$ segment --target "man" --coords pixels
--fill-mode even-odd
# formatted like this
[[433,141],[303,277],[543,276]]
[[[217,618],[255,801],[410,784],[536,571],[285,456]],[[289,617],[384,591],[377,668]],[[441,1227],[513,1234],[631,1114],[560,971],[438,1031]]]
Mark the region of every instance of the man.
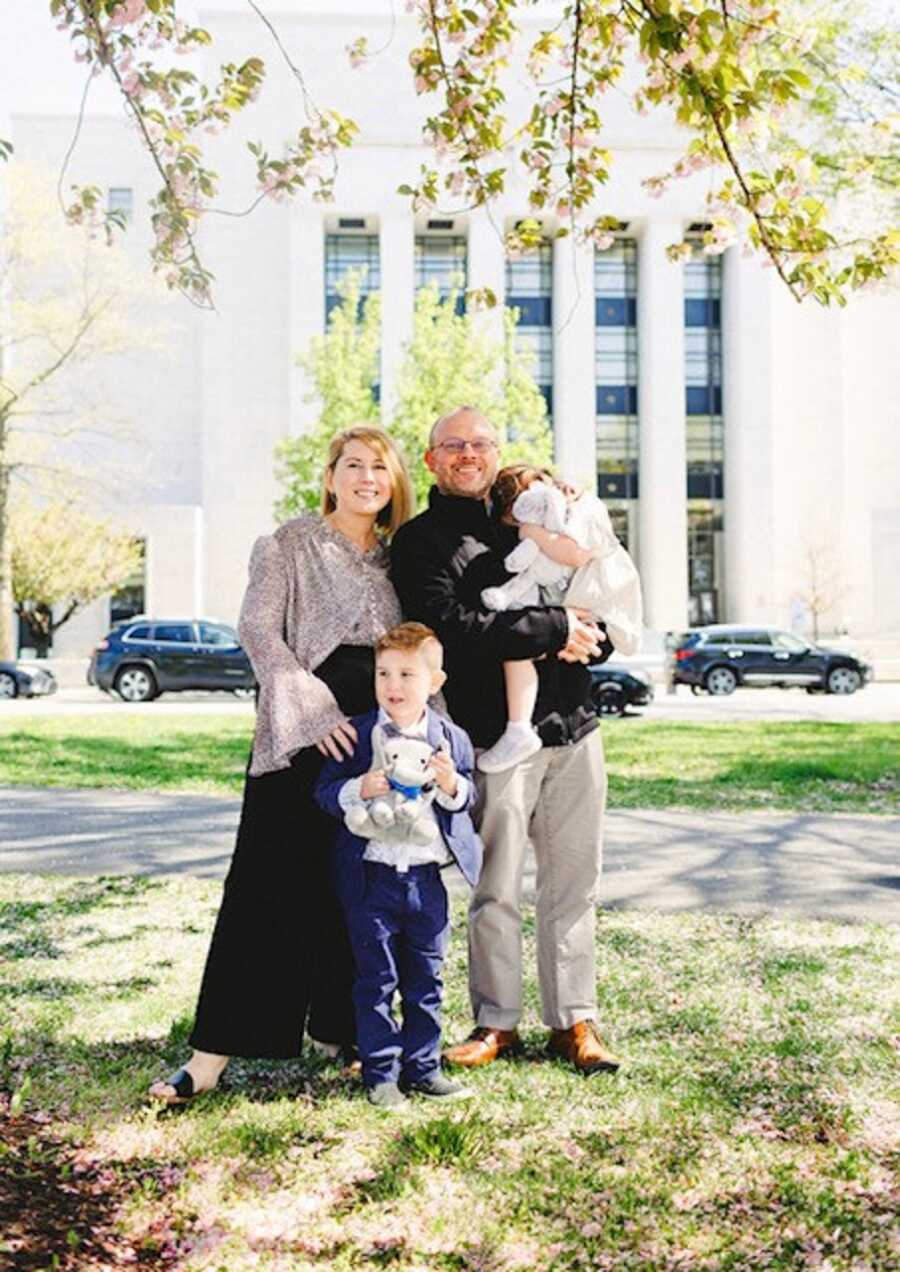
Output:
[[601,631],[576,611],[557,607],[490,612],[481,604],[482,589],[507,580],[503,559],[518,541],[517,531],[491,518],[488,497],[500,463],[497,436],[488,421],[472,407],[461,407],[436,421],[424,459],[435,478],[428,509],[399,529],[392,543],[392,575],[405,615],[433,627],[444,645],[447,679],[445,694],[450,712],[479,749],[493,744],[506,726],[503,660],[536,659],[541,681],[533,721],[543,742],[542,750],[503,773],[478,775],[483,805],[479,830],[485,846],[484,870],[471,902],[469,925],[469,979],[476,1029],[465,1042],[446,1051],[447,1061],[468,1067],[485,1064],[519,1049],[517,1028],[522,1009],[521,902],[524,859],[530,836],[538,863],[536,907],[539,979],[543,1021],[551,1030],[549,1048],[584,1072],[617,1069],[620,1062],[606,1047],[596,1026],[595,911],[601,864],[602,820],[606,784],[602,745],[589,695],[590,677],[583,664],[591,657],[601,661]]

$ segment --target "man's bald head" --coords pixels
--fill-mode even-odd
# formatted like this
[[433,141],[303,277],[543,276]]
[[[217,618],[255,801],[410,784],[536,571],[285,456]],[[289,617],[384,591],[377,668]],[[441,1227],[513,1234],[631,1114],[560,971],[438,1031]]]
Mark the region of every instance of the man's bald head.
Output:
[[496,432],[493,427],[483,414],[475,407],[468,405],[461,405],[436,420],[432,426],[429,436],[428,445],[429,451],[444,438],[455,435],[452,426],[463,417],[474,417],[484,431],[489,433],[497,440]]
[[437,486],[442,493],[452,496],[485,499],[496,476],[499,464],[499,449],[496,431],[485,417],[473,406],[460,406],[438,419],[432,427],[425,456],[426,465],[434,473]]

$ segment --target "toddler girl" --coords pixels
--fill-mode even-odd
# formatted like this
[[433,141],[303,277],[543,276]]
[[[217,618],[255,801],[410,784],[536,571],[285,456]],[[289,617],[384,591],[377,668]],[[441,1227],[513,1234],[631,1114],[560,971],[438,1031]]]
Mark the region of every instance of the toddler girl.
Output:
[[[605,505],[590,493],[570,494],[548,470],[520,463],[501,468],[492,491],[493,510],[505,522],[519,527],[521,542],[504,563],[514,576],[501,587],[485,589],[481,597],[488,608],[500,610],[538,604],[563,606],[588,611],[595,620],[602,622],[615,649],[624,654],[634,653],[639,646],[642,618],[640,582],[632,560],[616,538]],[[541,741],[531,722],[538,691],[538,672],[530,659],[504,662],[508,723],[500,739],[477,759],[479,770],[489,773],[502,772],[541,749]]]

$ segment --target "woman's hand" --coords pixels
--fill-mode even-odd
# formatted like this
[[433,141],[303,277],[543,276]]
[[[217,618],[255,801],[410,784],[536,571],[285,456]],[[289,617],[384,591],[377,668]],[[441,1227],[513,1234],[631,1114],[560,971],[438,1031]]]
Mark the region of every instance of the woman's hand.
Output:
[[355,728],[351,723],[347,722],[338,725],[328,734],[315,743],[317,748],[323,756],[329,756],[340,763],[347,756],[352,756],[358,736]]
[[385,769],[369,770],[362,779],[360,787],[360,796],[367,800],[388,794],[390,788]]

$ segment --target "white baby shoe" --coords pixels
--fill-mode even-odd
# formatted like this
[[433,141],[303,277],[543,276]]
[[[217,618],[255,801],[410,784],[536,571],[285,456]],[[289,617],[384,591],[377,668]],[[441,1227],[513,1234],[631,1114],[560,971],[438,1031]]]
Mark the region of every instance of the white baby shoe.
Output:
[[506,771],[539,751],[542,747],[540,737],[530,725],[508,725],[504,732],[494,745],[479,755],[476,762],[479,770],[489,774]]

